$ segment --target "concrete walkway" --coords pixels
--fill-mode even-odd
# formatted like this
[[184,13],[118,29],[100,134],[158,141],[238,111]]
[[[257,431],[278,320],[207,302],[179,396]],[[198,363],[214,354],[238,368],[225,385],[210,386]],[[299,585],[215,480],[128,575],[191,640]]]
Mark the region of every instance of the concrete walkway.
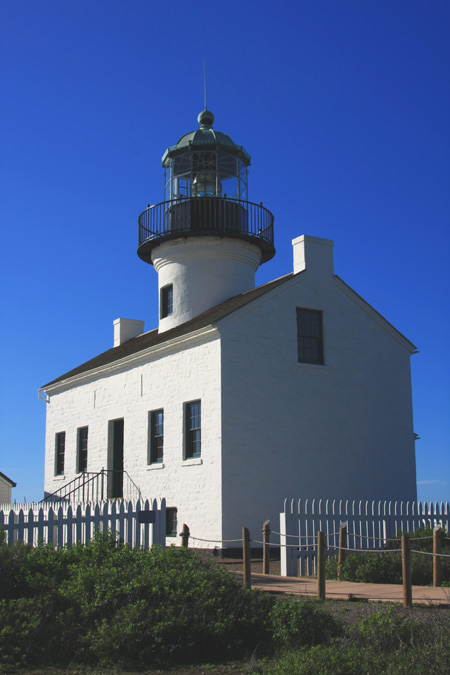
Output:
[[[373,584],[339,581],[326,581],[326,598],[332,600],[366,600],[376,602],[388,602],[403,603],[403,589],[402,585],[384,584]],[[316,578],[306,577],[299,578],[293,577],[285,577],[252,573],[252,587],[275,593],[282,593],[303,596],[317,596],[317,582]],[[413,604],[442,605],[450,607],[450,588],[412,586]],[[242,572],[235,572],[240,577],[244,576]]]

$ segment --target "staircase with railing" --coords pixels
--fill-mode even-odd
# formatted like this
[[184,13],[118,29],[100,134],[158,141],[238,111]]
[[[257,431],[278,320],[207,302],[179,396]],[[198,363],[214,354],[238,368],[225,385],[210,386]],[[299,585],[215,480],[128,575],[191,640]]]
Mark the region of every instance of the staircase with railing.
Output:
[[97,502],[109,499],[142,500],[142,494],[140,489],[129,475],[127,471],[121,471],[102,468],[101,472],[84,472],[54,492],[47,494],[40,503],[47,502],[59,502],[64,501],[74,503]]

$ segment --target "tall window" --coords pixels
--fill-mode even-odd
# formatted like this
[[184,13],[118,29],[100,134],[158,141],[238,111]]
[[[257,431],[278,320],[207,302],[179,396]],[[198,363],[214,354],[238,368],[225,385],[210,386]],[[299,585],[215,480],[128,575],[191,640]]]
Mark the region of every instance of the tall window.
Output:
[[315,310],[297,308],[297,326],[298,348],[298,361],[302,363],[319,364],[324,364],[323,339],[322,312]]
[[160,318],[164,318],[172,315],[173,311],[173,286],[174,285],[170,284],[161,288],[160,297]]
[[177,536],[177,508],[173,507],[167,507],[166,510],[166,536],[170,536],[173,537]]
[[77,472],[84,472],[87,470],[88,448],[88,427],[83,427],[77,429]]
[[64,475],[65,451],[65,432],[60,432],[56,434],[55,441],[55,475]]
[[164,414],[163,409],[149,412],[149,457],[148,464],[161,463],[163,460],[164,430]]
[[201,457],[201,401],[192,401],[194,402],[185,403],[184,418],[185,416],[185,459],[196,458]]

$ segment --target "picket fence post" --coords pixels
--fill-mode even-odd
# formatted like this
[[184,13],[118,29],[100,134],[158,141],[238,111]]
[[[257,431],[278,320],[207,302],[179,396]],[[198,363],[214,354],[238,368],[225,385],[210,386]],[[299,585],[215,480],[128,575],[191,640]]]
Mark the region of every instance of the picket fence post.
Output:
[[[126,506],[122,500],[118,512],[116,502],[107,502],[92,504],[78,504],[76,508],[69,504],[39,506],[25,505],[0,512],[0,526],[4,528],[8,545],[12,546],[16,540],[30,545],[49,544],[56,546],[66,546],[70,549],[77,544],[87,544],[93,537],[96,532],[119,532],[120,538],[133,548],[158,544],[165,548],[165,517],[166,511],[165,500],[162,499],[159,507],[156,498],[152,504],[154,514],[149,519],[139,517],[142,510],[151,511],[148,499],[143,506],[138,500],[134,508],[131,500]],[[149,527],[152,533],[149,538]]]

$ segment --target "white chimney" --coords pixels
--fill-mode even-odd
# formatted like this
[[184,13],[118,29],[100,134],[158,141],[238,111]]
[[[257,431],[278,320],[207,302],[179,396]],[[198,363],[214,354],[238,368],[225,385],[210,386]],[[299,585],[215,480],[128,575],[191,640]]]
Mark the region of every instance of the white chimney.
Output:
[[310,274],[317,276],[333,276],[334,272],[333,261],[333,248],[334,242],[330,240],[313,237],[312,236],[302,235],[292,241],[293,251],[294,267],[293,272],[296,274],[305,270]]
[[119,346],[129,340],[142,334],[144,329],[144,321],[119,318],[113,321],[114,329],[114,347]]

